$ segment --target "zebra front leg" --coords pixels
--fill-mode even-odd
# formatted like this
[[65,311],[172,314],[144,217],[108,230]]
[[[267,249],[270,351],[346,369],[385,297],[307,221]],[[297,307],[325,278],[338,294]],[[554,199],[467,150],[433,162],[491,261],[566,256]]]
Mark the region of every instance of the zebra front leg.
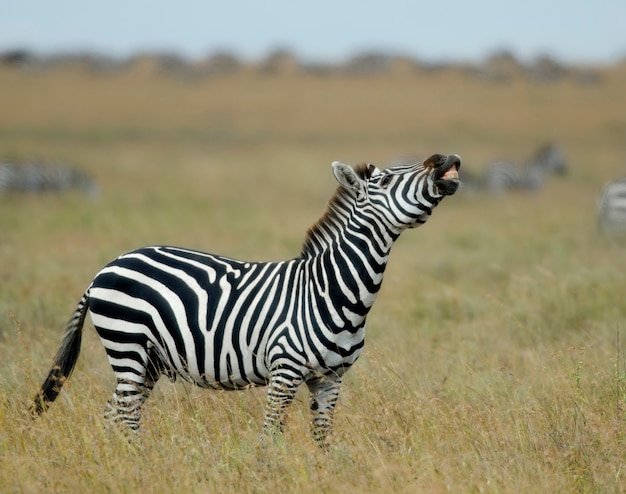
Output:
[[342,380],[340,376],[322,376],[306,382],[310,392],[310,407],[312,415],[312,433],[315,440],[318,445],[323,448],[327,447],[327,437],[332,427],[335,406],[337,401]]
[[269,388],[268,392],[265,419],[263,429],[263,435],[267,437],[275,437],[283,433],[284,418],[286,410],[292,403],[297,390],[304,379],[300,376],[291,374],[282,370],[272,372],[270,377]]

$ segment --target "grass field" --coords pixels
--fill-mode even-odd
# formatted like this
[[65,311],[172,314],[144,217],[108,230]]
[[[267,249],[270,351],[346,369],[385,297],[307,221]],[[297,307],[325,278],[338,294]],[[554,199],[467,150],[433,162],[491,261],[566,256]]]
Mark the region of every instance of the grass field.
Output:
[[[595,200],[602,183],[626,171],[626,65],[604,69],[600,82],[585,84],[567,79],[544,84],[522,80],[500,83],[471,78],[453,70],[419,74],[398,71],[369,77],[315,76],[290,73],[267,76],[250,71],[199,80],[159,77],[144,66],[98,76],[73,67],[40,72],[0,68],[0,154],[6,157],[38,156],[65,161],[92,174],[103,189],[97,201],[78,193],[0,197],[0,492],[514,492],[624,492],[626,488],[626,313],[626,244],[597,234]],[[318,451],[309,434],[307,397],[303,390],[290,413],[283,442],[263,448],[258,443],[266,398],[263,388],[243,393],[212,392],[162,380],[146,405],[141,444],[130,444],[103,431],[102,411],[115,383],[103,349],[88,321],[77,370],[47,414],[33,423],[26,409],[49,367],[67,320],[84,289],[102,265],[126,250],[152,243],[180,245],[252,260],[284,259],[298,255],[306,229],[319,217],[336,186],[330,170],[331,161],[388,163],[400,155],[424,157],[434,152],[461,154],[464,169],[479,171],[491,157],[524,158],[546,139],[559,141],[567,154],[571,172],[564,178],[552,178],[538,194],[492,197],[460,193],[443,201],[426,227],[405,233],[395,246],[383,287],[369,318],[366,350],[344,381],[330,452]]]

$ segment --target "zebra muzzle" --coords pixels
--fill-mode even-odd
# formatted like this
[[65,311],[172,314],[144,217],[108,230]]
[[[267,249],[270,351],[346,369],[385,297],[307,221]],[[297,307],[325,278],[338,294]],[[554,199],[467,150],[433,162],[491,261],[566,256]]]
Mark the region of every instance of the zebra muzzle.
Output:
[[435,184],[443,195],[449,195],[453,194],[457,191],[460,184],[459,175],[458,171],[461,165],[461,161],[459,156],[455,154],[445,156],[441,156],[436,165],[435,172]]

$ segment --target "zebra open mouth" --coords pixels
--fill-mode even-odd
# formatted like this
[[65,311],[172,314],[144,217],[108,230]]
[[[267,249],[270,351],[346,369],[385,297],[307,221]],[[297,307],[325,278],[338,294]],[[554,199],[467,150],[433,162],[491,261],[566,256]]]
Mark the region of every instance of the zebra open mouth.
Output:
[[438,167],[436,164],[435,175],[435,183],[443,195],[450,195],[455,193],[458,189],[460,184],[458,171],[461,165],[461,161],[458,155],[452,154],[445,157],[445,159]]
[[444,180],[458,180],[459,176],[458,171],[456,167],[453,167],[443,174],[442,179]]

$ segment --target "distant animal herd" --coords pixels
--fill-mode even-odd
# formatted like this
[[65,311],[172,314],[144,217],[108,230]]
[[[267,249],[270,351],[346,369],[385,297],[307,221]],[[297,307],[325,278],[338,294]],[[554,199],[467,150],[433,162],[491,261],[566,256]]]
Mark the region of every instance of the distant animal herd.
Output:
[[568,167],[564,152],[561,146],[555,143],[549,143],[541,146],[533,153],[529,159],[522,161],[497,160],[487,164],[482,175],[467,173],[462,177],[465,190],[469,192],[478,192],[486,191],[492,194],[500,194],[514,190],[533,192],[540,190],[550,175],[566,175]]
[[96,182],[86,173],[64,163],[39,160],[26,159],[28,160],[0,160],[0,195],[12,193],[27,194],[50,192],[62,193],[73,189],[83,191],[89,198],[98,195],[98,187]]
[[[566,157],[561,144],[550,142],[540,146],[526,159],[517,161],[509,160],[498,160],[488,163],[479,174],[466,167],[461,173],[461,192],[468,194],[488,194],[501,196],[513,191],[530,192],[539,192],[551,176],[563,176],[567,174],[568,168]],[[0,159],[0,196],[14,194],[62,193],[72,190],[80,191],[93,200],[99,193],[99,187],[96,181],[86,172],[61,162],[29,159],[23,160]],[[607,182],[600,190],[597,201],[597,217],[599,230],[609,236],[626,236],[626,175]],[[407,161],[402,159],[395,161]]]
[[[515,161],[507,159],[494,160],[486,164],[480,173],[467,166],[460,172],[461,187],[460,192],[470,195],[486,194],[494,196],[503,196],[512,192],[537,193],[542,189],[550,177],[562,177],[568,173],[568,166],[565,153],[562,146],[555,142],[547,142],[536,148],[528,158]],[[626,175],[607,182],[600,191],[597,198],[597,220],[599,231],[608,236],[626,236]],[[410,162],[413,158],[401,157],[397,159],[392,163]]]

